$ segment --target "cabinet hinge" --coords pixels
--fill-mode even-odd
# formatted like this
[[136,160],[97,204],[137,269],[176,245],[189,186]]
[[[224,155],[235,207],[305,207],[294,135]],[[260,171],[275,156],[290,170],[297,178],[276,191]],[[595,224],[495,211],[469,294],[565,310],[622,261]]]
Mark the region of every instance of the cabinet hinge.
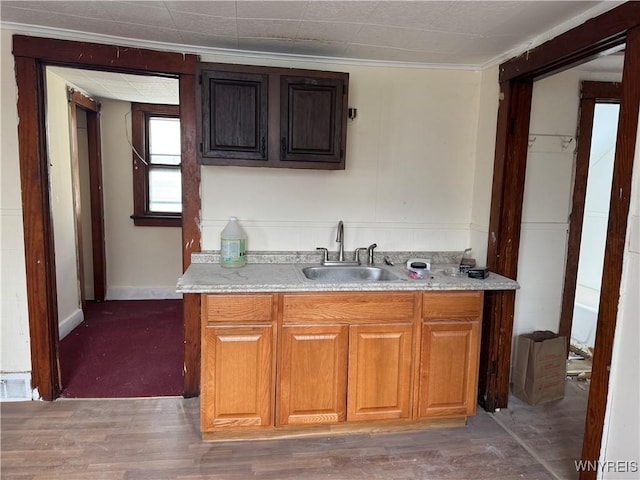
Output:
[[201,86],[202,84],[202,75],[201,73],[198,77],[198,82]]
[[203,146],[202,142],[199,143],[199,148],[201,154],[203,151]]
[[347,91],[347,88],[345,84],[343,84],[342,87],[343,93],[342,91],[343,95],[346,95]]

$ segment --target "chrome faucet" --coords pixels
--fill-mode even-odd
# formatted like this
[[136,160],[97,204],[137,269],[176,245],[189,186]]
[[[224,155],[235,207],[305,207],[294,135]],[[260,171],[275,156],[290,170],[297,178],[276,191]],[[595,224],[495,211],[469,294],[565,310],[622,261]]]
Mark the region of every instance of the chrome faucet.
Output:
[[374,249],[378,246],[376,245],[378,244],[374,243],[367,248],[368,258],[368,265],[373,266],[374,264]]
[[336,242],[339,243],[339,247],[338,260],[340,262],[344,261],[344,243],[343,239],[344,235],[344,231],[343,222],[339,221],[338,225],[337,230]]
[[338,258],[337,260],[329,260],[329,253],[327,249],[322,247],[317,247],[317,250],[321,251],[323,255],[321,263],[323,265],[334,266],[338,265],[347,266],[355,266],[360,264],[359,259],[357,253],[354,261],[345,260],[344,255],[344,226],[342,221],[339,221],[337,231],[336,242],[339,243]]

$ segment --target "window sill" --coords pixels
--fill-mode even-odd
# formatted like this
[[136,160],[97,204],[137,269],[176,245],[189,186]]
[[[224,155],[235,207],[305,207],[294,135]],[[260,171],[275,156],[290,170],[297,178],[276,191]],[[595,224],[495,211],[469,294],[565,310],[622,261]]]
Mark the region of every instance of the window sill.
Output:
[[135,226],[168,227],[182,227],[182,220],[181,215],[173,215],[151,214],[142,216],[131,215],[130,219],[133,219]]

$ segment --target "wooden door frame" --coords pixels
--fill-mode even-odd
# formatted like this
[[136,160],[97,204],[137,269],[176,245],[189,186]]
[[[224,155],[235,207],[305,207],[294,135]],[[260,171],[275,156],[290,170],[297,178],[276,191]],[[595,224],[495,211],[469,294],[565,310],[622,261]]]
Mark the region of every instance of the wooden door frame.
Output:
[[[499,75],[500,91],[488,247],[487,265],[495,272],[517,279],[518,254],[527,151],[527,142],[522,140],[528,135],[533,81],[578,65],[626,44],[621,102],[604,267],[592,378],[587,409],[582,458],[593,461],[599,458],[607,400],[610,366],[620,290],[625,239],[630,200],[632,171],[638,123],[638,106],[640,99],[640,2],[627,2],[501,65]],[[507,406],[508,396],[515,292],[506,292],[487,295],[483,332],[493,332],[494,337],[483,343],[479,388],[479,401],[489,412]],[[596,478],[596,472],[581,472],[580,478]]]
[[596,103],[620,104],[621,84],[616,82],[605,82],[583,81],[581,87],[580,113],[579,114],[575,172],[574,176],[572,206],[569,223],[567,254],[560,320],[558,333],[567,339],[567,353],[569,351],[572,327],[579,260],[589,168],[592,138],[593,121]]
[[[187,268],[191,260],[191,253],[200,250],[201,237],[199,225],[200,207],[200,167],[196,160],[195,109],[195,77],[197,56],[127,47],[14,35],[13,48],[18,96],[18,137],[24,232],[25,260],[32,371],[32,386],[44,400],[52,400],[60,396],[59,343],[53,234],[51,218],[49,176],[47,165],[46,133],[44,109],[45,67],[51,65],[145,75],[172,76],[178,78],[181,124],[183,219],[182,228],[182,251],[183,269]],[[199,395],[200,350],[199,345],[200,326],[199,322],[200,304],[199,295],[185,294],[183,300],[184,379],[183,394],[187,397]],[[100,148],[98,143],[90,148]]]
[[74,212],[75,233],[76,241],[76,270],[80,300],[80,307],[84,310],[86,301],[85,292],[84,259],[83,230],[82,232],[82,207],[80,187],[79,149],[77,127],[77,101],[82,101],[78,96],[83,94],[74,95],[73,90],[67,87],[67,95],[69,107],[70,158],[72,181],[72,196]]
[[93,99],[76,90],[69,89],[68,93],[70,108],[70,122],[72,161],[72,173],[74,180],[73,192],[76,217],[78,268],[78,273],[80,281],[81,301],[83,310],[85,305],[84,250],[82,234],[82,209],[87,207],[80,200],[79,149],[77,133],[77,110],[81,109],[86,113],[90,203],[89,207],[92,227],[91,233],[94,301],[104,301],[106,280],[106,266],[104,242],[104,215],[102,189],[102,178],[101,143],[99,138],[100,130],[99,104]]

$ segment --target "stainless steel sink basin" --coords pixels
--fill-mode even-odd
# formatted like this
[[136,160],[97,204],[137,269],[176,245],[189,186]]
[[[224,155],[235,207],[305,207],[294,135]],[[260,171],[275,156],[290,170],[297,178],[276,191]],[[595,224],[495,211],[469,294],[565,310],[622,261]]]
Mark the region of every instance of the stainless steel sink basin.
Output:
[[322,280],[330,282],[379,281],[390,281],[399,280],[399,277],[393,273],[383,268],[371,266],[345,266],[340,265],[336,266],[318,266],[306,267],[301,270],[307,279],[314,280]]

